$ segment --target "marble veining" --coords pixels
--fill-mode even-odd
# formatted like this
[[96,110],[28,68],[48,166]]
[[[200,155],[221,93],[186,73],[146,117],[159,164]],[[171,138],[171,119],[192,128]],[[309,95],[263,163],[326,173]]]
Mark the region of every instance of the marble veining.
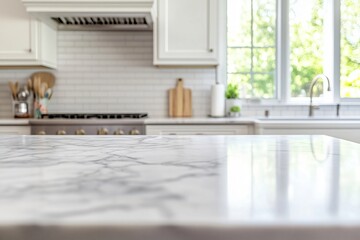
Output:
[[128,136],[121,137],[103,136],[0,136],[0,226],[32,224],[41,226],[52,225],[94,225],[150,224],[160,225],[193,224],[217,226],[276,225],[302,226],[327,224],[360,226],[360,145],[326,136]]

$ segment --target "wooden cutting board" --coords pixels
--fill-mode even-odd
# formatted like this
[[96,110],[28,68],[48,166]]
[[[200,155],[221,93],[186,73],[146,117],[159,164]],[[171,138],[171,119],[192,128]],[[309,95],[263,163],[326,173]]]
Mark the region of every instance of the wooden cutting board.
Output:
[[183,106],[183,117],[192,117],[192,91],[189,89],[184,89],[183,95],[184,99]]
[[184,88],[182,79],[177,79],[177,83],[175,88],[169,90],[169,116],[172,117],[191,117],[192,115],[192,94],[190,89],[188,89]]

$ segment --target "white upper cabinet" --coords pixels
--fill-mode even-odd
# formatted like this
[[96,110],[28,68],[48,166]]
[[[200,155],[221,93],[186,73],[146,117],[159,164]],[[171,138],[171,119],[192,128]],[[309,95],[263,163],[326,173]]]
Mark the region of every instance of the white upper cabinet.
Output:
[[160,65],[187,66],[213,66],[218,65],[218,0],[158,0],[157,4],[157,20],[154,27],[154,65]]
[[0,0],[0,67],[18,67],[27,66],[56,68],[56,31],[50,28],[46,25],[29,16],[20,0]]

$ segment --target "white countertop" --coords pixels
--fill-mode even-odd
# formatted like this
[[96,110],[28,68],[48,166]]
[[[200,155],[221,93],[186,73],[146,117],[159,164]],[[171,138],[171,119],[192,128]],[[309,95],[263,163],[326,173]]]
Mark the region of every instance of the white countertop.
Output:
[[14,126],[25,125],[29,125],[29,119],[0,119],[0,126]]
[[148,125],[159,125],[176,124],[174,125],[181,124],[212,124],[243,124],[253,124],[256,118],[245,117],[235,118],[213,118],[209,117],[205,118],[199,118],[193,117],[195,118],[151,118],[145,119],[145,124]]
[[203,118],[199,118],[193,117],[195,118],[155,118],[133,119],[30,119],[29,123],[35,125],[39,125],[46,124],[44,125],[69,124],[135,124],[139,123],[149,125],[182,125],[195,124],[193,125],[202,124],[206,125],[208,124],[212,125],[243,124],[254,124],[255,118],[209,118],[211,117]]
[[263,127],[270,128],[320,128],[318,129],[324,128],[328,129],[329,128],[339,128],[343,129],[348,128],[356,128],[360,127],[360,118],[349,117],[349,118],[344,117],[340,118],[298,118],[292,117],[294,118],[267,118],[269,119],[261,118],[257,119],[253,122],[256,127],[263,128]]
[[170,240],[177,239],[198,240],[206,239],[267,240],[290,239],[313,240],[360,240],[360,145],[324,136],[125,136],[120,138],[111,136],[14,136],[2,136],[0,142],[0,239],[16,240],[55,239],[92,239]]
[[360,126],[360,117],[355,116],[353,117],[320,117],[303,117],[286,116],[282,117],[271,117],[267,118],[261,117],[250,117],[228,118],[160,118],[149,118],[144,120],[145,125],[254,125],[258,127],[281,127],[281,128],[289,126],[294,128],[299,127],[301,128],[306,127],[312,127],[327,128],[332,127],[351,128]]

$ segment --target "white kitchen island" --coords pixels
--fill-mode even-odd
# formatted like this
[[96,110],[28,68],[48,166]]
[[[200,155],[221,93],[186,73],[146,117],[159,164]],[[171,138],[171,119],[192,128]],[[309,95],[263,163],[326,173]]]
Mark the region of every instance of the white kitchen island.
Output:
[[136,136],[0,136],[0,240],[64,240],[120,240],[216,240],[360,240],[360,145],[326,136]]

